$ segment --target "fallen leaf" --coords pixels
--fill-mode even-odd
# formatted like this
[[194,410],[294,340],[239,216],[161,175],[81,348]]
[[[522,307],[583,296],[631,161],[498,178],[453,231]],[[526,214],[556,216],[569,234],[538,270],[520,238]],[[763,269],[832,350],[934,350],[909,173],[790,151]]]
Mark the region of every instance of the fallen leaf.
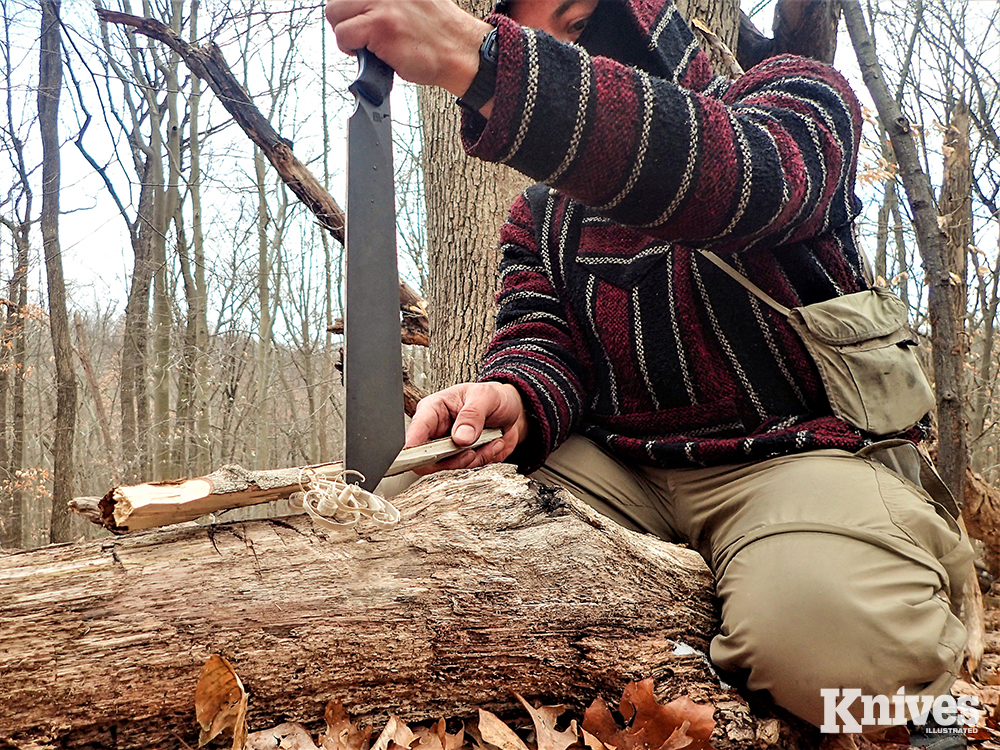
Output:
[[585,745],[590,750],[617,750],[612,746],[606,745],[594,735],[581,727],[580,732]]
[[437,723],[430,727],[419,726],[414,730],[418,738],[417,744],[413,746],[415,750],[458,750],[464,745],[464,728],[459,730],[457,734],[452,735],[447,733],[445,719],[441,718]]
[[431,728],[419,726],[414,730],[418,738],[416,745],[414,745],[414,750],[444,750],[444,744],[437,730],[437,723]]
[[247,692],[229,662],[221,655],[213,654],[203,666],[195,692],[195,703],[196,717],[201,729],[199,740],[200,748],[224,732],[233,734],[233,750],[242,750],[247,738],[246,716],[248,700]]
[[968,727],[965,729],[965,733],[967,741],[983,741],[992,739],[992,735],[987,729],[977,726],[972,727]]
[[327,725],[326,731],[320,736],[320,743],[323,750],[368,750],[373,729],[369,724],[361,729],[352,723],[341,702],[330,701],[327,705],[324,714]]
[[402,748],[410,748],[411,744],[417,739],[417,735],[412,732],[407,725],[395,716],[390,714],[388,722],[372,747],[372,750],[390,750],[390,744],[393,743]]
[[537,750],[565,750],[576,743],[579,739],[575,722],[572,722],[571,727],[560,732],[556,730],[557,718],[566,711],[566,706],[545,706],[533,707],[519,694],[515,693],[515,695],[531,716],[535,730]]
[[[711,750],[709,739],[714,728],[714,707],[707,704],[697,704],[685,695],[665,705],[657,702],[654,696],[652,678],[638,683],[630,682],[625,688],[619,706],[619,711],[625,723],[625,728],[620,727],[603,700],[595,700],[585,713],[583,727],[606,745],[612,745],[619,750],[667,750],[672,747],[683,747],[692,750]],[[681,735],[673,735],[678,728],[683,728]],[[682,745],[676,744],[687,739],[691,740]]]
[[478,729],[483,742],[502,750],[529,750],[525,744],[515,732],[491,712],[480,709],[479,714]]
[[272,729],[255,732],[248,736],[244,750],[319,750],[313,740],[309,732],[299,723],[284,723]]
[[660,748],[660,750],[679,750],[693,745],[694,739],[687,734],[690,727],[690,722],[685,720],[680,727],[676,728],[670,735],[667,740]]

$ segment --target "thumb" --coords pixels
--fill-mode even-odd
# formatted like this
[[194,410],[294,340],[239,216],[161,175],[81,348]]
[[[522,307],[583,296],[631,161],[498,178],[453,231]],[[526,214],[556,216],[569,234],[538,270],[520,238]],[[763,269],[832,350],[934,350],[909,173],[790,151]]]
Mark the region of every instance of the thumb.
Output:
[[452,430],[452,438],[458,445],[468,445],[474,442],[482,432],[489,409],[487,404],[482,403],[482,394],[477,390],[471,390],[465,403],[455,418]]
[[478,429],[472,424],[457,424],[453,432],[453,440],[460,445],[467,445],[473,443],[479,436],[482,428]]

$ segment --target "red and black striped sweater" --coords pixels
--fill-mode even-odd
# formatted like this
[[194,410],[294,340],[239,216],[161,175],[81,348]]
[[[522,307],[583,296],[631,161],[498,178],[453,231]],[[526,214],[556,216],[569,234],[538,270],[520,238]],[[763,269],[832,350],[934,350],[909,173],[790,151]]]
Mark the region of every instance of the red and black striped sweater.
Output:
[[732,83],[713,75],[687,24],[669,1],[603,0],[579,45],[564,44],[497,15],[488,19],[499,27],[499,79],[491,117],[466,114],[462,132],[467,151],[477,157],[507,164],[541,182],[516,201],[501,235],[503,254],[496,334],[483,361],[480,380],[510,383],[520,390],[533,425],[529,438],[510,459],[530,471],[575,430],[623,458],[665,467],[730,463],[822,448],[860,449],[867,437],[831,415],[817,372],[796,335],[785,320],[700,256],[695,248],[711,248],[789,308],[857,291],[869,285],[851,227],[859,206],[853,191],[861,121],[860,106],[846,81],[830,66],[790,56],[769,59]]

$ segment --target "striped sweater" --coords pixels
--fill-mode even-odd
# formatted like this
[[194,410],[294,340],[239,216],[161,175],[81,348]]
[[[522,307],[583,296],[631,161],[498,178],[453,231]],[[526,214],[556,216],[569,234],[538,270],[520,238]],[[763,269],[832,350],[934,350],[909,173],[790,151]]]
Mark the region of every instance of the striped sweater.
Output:
[[866,273],[851,227],[860,205],[853,191],[861,120],[859,104],[845,80],[829,66],[793,56],[768,59],[733,83],[713,75],[690,30],[670,1],[603,0],[579,45],[564,44],[498,15],[488,19],[500,28],[498,83],[491,117],[465,114],[462,139],[469,154],[510,165],[540,182],[516,201],[500,236],[503,254],[496,334],[483,361],[480,380],[510,383],[520,390],[532,425],[529,438],[510,459],[530,471],[576,430],[625,459],[666,467],[730,463],[822,448],[860,449],[867,437],[832,415],[814,365],[789,324],[695,251],[710,247],[777,300],[792,308],[867,288]]

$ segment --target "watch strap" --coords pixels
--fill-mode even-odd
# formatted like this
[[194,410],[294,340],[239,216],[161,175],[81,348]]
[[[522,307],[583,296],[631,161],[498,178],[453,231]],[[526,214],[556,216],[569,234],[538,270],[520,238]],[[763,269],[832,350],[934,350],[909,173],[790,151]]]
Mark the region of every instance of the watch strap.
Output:
[[494,28],[484,36],[479,52],[479,68],[468,89],[463,96],[456,100],[458,104],[467,109],[478,112],[493,96],[496,88],[498,61],[498,28]]

